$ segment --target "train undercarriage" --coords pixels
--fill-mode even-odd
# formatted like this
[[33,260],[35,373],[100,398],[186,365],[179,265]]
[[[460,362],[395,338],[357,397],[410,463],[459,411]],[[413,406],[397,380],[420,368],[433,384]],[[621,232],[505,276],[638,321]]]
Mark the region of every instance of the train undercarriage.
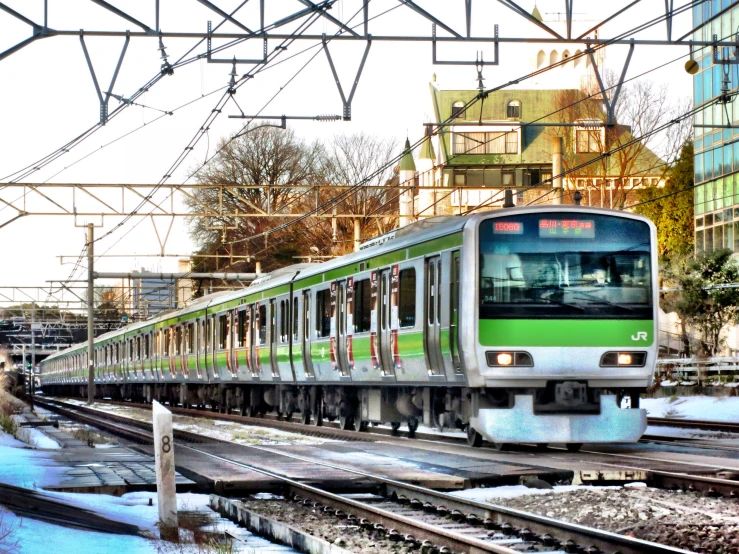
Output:
[[[273,413],[286,420],[298,418],[305,424],[321,426],[324,421],[338,421],[342,429],[362,431],[372,424],[389,424],[396,432],[404,423],[410,435],[414,436],[419,424],[439,429],[466,429],[468,444],[479,447],[485,438],[501,449],[511,443],[566,443],[573,449],[584,443],[636,441],[646,429],[646,412],[639,409],[639,396],[643,389],[622,389],[617,391],[589,388],[586,383],[576,381],[550,382],[546,388],[526,389],[476,389],[460,387],[374,387],[329,385],[233,384],[145,383],[101,384],[96,386],[96,398],[149,403],[155,400],[164,404],[258,417]],[[48,385],[45,394],[55,396],[87,396],[87,387],[83,385]]]

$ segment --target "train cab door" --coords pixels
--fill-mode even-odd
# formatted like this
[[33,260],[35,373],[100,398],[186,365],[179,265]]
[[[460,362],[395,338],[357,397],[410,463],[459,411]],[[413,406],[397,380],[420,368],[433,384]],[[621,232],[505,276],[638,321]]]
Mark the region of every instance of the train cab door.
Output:
[[444,375],[444,362],[441,347],[441,298],[442,294],[441,277],[441,256],[434,256],[426,259],[426,272],[425,295],[424,341],[426,360],[430,375]]
[[[380,367],[383,377],[395,376],[395,362],[393,353],[392,332],[393,311],[395,311],[395,317],[397,321],[397,301],[393,302],[397,297],[398,282],[391,269],[384,269],[377,272],[376,286],[377,290],[376,300],[377,304],[377,329],[378,347],[377,351]],[[393,297],[393,279],[395,289]]]
[[310,319],[311,309],[311,290],[305,290],[302,294],[302,312],[303,316],[302,337],[302,355],[305,372],[306,377],[315,377],[315,374],[311,354],[311,323]]

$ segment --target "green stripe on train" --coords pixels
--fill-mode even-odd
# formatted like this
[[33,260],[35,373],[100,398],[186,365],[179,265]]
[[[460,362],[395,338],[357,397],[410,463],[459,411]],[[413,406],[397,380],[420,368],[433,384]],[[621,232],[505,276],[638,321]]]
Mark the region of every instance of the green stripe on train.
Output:
[[547,319],[539,320],[517,319],[507,320],[479,320],[479,341],[482,346],[517,347],[557,346],[566,347],[648,347],[654,343],[653,320],[596,320],[592,319],[574,320],[563,320]]

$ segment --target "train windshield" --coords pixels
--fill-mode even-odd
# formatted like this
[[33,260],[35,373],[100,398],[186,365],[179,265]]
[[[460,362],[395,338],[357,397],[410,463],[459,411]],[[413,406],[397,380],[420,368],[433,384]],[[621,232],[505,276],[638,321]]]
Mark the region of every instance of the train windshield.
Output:
[[511,216],[486,220],[480,224],[480,319],[541,318],[653,319],[650,259],[650,230],[646,223],[631,219],[598,214],[563,212],[552,212]]

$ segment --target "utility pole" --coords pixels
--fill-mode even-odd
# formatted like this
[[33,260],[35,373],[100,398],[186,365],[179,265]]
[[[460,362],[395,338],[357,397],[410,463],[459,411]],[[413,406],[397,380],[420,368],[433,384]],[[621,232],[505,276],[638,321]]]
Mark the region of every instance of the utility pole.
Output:
[[94,265],[94,223],[88,223],[87,242],[88,282],[88,382],[88,405],[93,404],[95,395],[94,372],[95,368],[94,363]]
[[563,167],[562,144],[563,142],[561,137],[552,137],[552,143],[553,183],[554,193],[553,204],[563,204],[563,178],[562,180]]

